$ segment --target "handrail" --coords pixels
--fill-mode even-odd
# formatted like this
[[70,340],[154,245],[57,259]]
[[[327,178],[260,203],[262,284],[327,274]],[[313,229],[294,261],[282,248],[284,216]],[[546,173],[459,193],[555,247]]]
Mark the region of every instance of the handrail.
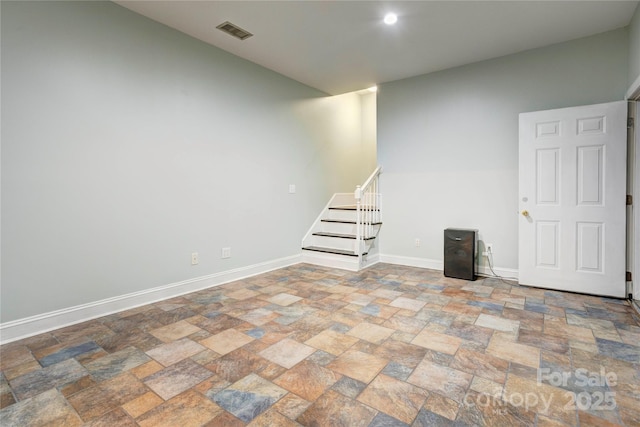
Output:
[[[359,187],[361,190],[365,190],[371,185],[372,181],[378,177],[382,170],[382,166],[379,165],[368,178],[365,182],[365,183],[360,186],[360,185],[357,186],[356,191],[357,192]],[[358,199],[358,193],[356,193],[356,199]]]
[[359,184],[353,194],[356,201],[356,237],[354,249],[354,253],[358,255],[359,265],[361,265],[363,255],[366,245],[365,240],[371,237],[375,237],[375,228],[380,224],[380,195],[378,189],[378,179],[382,169],[379,165],[361,187]]

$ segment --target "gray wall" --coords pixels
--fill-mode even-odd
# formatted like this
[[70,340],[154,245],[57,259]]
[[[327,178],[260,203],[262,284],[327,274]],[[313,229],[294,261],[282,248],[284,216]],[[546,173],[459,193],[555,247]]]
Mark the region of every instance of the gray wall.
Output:
[[637,6],[629,27],[629,52],[628,85],[630,86],[640,75],[640,6]]
[[[358,94],[331,97],[149,20],[109,2],[1,2],[2,106],[2,276],[1,321],[4,322],[298,254],[301,237],[334,191],[351,191],[369,172],[351,166],[376,148],[362,142],[362,104]],[[220,260],[221,247],[232,247],[231,259]],[[190,253],[200,252],[200,265],[190,266]],[[288,194],[288,184],[297,184],[297,194]]]
[[[380,254],[442,261],[443,229],[449,227],[478,228],[484,242],[493,243],[495,265],[502,268],[518,269],[518,113],[604,102],[623,99],[627,86],[628,33],[626,28],[595,36],[457,68],[382,85],[378,95],[378,160],[384,169],[381,182],[384,204],[383,225],[381,233]],[[421,247],[414,247],[414,238],[421,238]]]

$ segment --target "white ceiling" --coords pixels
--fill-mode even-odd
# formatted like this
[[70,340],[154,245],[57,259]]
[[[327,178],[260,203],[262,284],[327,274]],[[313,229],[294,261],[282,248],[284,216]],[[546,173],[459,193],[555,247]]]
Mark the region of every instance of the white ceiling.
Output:
[[[117,4],[241,57],[332,95],[359,90],[378,84],[449,68],[587,36],[628,26],[638,1],[326,1],[163,1],[115,0]],[[241,42],[215,28],[225,21],[229,21],[255,35]],[[386,26],[381,19],[391,10],[400,17],[395,26]]]

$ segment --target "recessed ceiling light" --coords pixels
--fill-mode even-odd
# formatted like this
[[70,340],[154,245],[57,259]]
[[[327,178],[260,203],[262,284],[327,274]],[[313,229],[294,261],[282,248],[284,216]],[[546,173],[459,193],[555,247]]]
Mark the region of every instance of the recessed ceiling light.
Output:
[[394,13],[389,13],[385,15],[384,19],[384,23],[388,25],[392,25],[396,23],[398,18],[396,14]]
[[368,91],[373,93],[377,92],[378,88],[377,86],[372,86],[367,89]]

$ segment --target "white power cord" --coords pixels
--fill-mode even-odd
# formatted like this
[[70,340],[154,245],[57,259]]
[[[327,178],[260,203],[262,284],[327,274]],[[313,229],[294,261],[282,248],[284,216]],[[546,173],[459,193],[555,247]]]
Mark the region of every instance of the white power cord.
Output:
[[518,280],[517,278],[513,277],[507,277],[501,276],[495,273],[494,269],[493,271],[492,258],[493,254],[490,246],[487,250],[486,255],[488,263],[489,268],[493,276],[490,276],[490,277],[499,279],[505,283],[510,285],[514,285],[511,283],[507,282],[507,280],[513,280],[517,282]]

